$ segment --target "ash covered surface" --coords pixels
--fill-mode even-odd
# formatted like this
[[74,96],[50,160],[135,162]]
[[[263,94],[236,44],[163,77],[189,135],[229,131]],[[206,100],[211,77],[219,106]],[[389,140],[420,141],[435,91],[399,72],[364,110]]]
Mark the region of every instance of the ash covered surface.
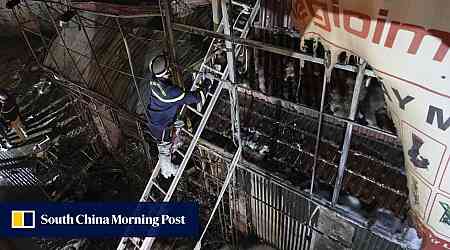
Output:
[[[278,106],[241,93],[240,98],[240,110],[242,133],[244,148],[243,154],[245,159],[281,177],[300,189],[309,188],[312,171],[315,139],[315,135],[317,128],[317,120],[313,117],[299,114]],[[403,218],[407,209],[407,194],[406,179],[403,168],[403,157],[400,146],[391,144],[362,135],[354,134],[350,150],[343,182],[343,194],[352,195],[361,201],[364,215],[375,215],[378,208],[384,208],[392,211],[394,215]],[[316,176],[320,184],[318,193],[330,201],[340,159],[340,149],[345,131],[345,127],[325,122],[323,126]],[[230,143],[230,121],[228,96],[223,96],[218,103],[208,123],[206,138],[226,148]]]

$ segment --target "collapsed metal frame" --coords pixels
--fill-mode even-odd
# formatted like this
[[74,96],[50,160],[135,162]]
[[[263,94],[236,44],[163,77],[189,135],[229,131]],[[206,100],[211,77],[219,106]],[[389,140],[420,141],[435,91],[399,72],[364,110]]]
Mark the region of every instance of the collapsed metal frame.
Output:
[[[316,138],[313,172],[311,179],[310,194],[312,198],[315,180],[315,171],[317,164],[317,160],[320,142],[321,132],[321,127],[323,122],[325,94],[331,73],[334,68],[357,73],[353,93],[350,111],[348,118],[343,120],[347,125],[346,131],[342,148],[338,174],[333,192],[333,196],[331,202],[331,206],[336,207],[342,187],[342,182],[346,168],[346,164],[353,130],[353,125],[356,124],[355,119],[356,112],[358,105],[358,99],[363,79],[365,76],[372,77],[376,77],[375,73],[371,70],[367,68],[367,62],[359,57],[359,66],[337,64],[330,68],[327,65],[328,62],[327,53],[325,53],[325,58],[320,58],[301,52],[275,46],[262,42],[249,39],[241,39],[232,35],[219,33],[189,25],[175,23],[173,27],[176,30],[189,33],[206,36],[213,38],[221,39],[245,46],[293,58],[299,59],[301,64],[305,61],[321,64],[325,66],[322,88],[321,102],[319,111],[318,128]],[[384,134],[393,135],[384,132]]]
[[[137,130],[142,142],[145,142],[142,131],[142,124],[146,122],[141,118],[125,110],[113,102],[107,97],[101,95],[90,89],[88,83],[81,72],[71,53],[75,53],[81,57],[82,53],[70,49],[65,43],[64,38],[57,26],[56,22],[51,13],[47,2],[43,1],[47,12],[51,20],[52,25],[56,30],[64,48],[71,59],[76,70],[80,76],[82,83],[74,82],[60,75],[61,72],[57,62],[53,55],[49,46],[46,41],[51,41],[50,39],[46,39],[39,28],[37,34],[23,26],[14,10],[13,13],[17,21],[23,37],[38,64],[43,68],[53,73],[56,78],[60,81],[62,86],[81,95],[88,97],[89,100],[106,105],[116,112],[124,116],[131,121],[135,122]],[[301,61],[307,61],[326,65],[326,60],[295,51],[248,39],[235,38],[229,30],[222,33],[206,30],[192,26],[174,23],[172,28],[176,30],[210,37],[224,40],[228,49],[233,44],[254,48],[298,59]],[[344,120],[347,124],[345,139],[343,144],[341,157],[339,165],[339,174],[335,184],[331,206],[336,206],[342,186],[342,181],[346,167],[347,155],[349,150],[356,108],[358,104],[358,96],[363,76],[376,77],[374,73],[370,70],[366,69],[366,63],[362,61],[358,67],[336,64],[335,68],[342,69],[348,71],[357,72],[355,87],[352,99],[351,111],[348,120]],[[26,32],[34,33],[40,37],[46,51],[56,66],[56,71],[46,66],[41,64],[34,51],[31,46],[28,36]],[[133,69],[132,60],[132,56],[127,47],[125,34],[118,23],[118,27],[124,40],[124,44],[126,48],[130,67],[131,73],[119,71],[119,73],[132,77],[135,84],[136,91],[139,97],[139,102],[143,105],[142,98],[135,79],[144,79],[135,75]],[[84,21],[77,12],[79,23],[88,42],[93,54],[93,59],[85,55],[84,56],[93,60],[99,69],[112,67],[101,64],[97,59],[96,52],[93,50],[92,43],[86,32]],[[324,77],[323,87],[319,117],[325,115],[323,111],[324,101],[324,94],[326,89],[327,77]],[[319,118],[318,125],[318,130],[316,136],[316,148],[320,146],[321,134],[320,128],[324,120]],[[311,178],[310,199],[313,200],[313,185],[315,178],[314,173]],[[127,17],[112,15],[118,21],[119,18],[129,18],[142,17],[140,15]],[[105,84],[110,88],[104,76],[102,71],[102,77]],[[230,83],[236,84],[234,77],[230,77]],[[25,5],[34,16],[26,0],[25,1]],[[316,149],[314,158],[317,159],[318,150]],[[105,15],[89,12],[95,15]],[[232,55],[228,52],[227,57]]]
[[[236,168],[237,185],[230,185],[228,202],[231,215],[227,219],[231,221],[220,221],[220,226],[230,228],[231,232],[225,232],[227,237],[232,237],[232,245],[239,242],[242,236],[235,239],[234,231],[241,231],[232,227],[233,223],[239,223],[239,215],[242,209],[231,206],[244,198],[247,208],[245,217],[249,222],[246,226],[250,233],[256,234],[262,241],[276,247],[278,249],[297,249],[302,250],[311,249],[313,243],[310,237],[314,234],[319,234],[339,244],[338,240],[329,236],[311,223],[311,218],[308,211],[308,206],[317,207],[333,208],[330,204],[317,197],[310,197],[308,193],[299,190],[289,185],[281,178],[247,161],[240,161]],[[215,186],[221,187],[227,164],[232,161],[233,156],[230,152],[223,151],[221,147],[203,140],[198,145],[198,151],[195,155],[195,167],[197,172],[202,173],[196,181],[189,181],[204,191],[216,196]],[[356,228],[352,249],[393,249],[398,250],[403,249],[402,243],[397,241],[387,241],[385,235],[367,229],[364,225],[344,216],[345,220],[350,221]],[[204,159],[208,160],[210,171],[205,171],[203,164]],[[337,208],[340,212],[345,213]]]

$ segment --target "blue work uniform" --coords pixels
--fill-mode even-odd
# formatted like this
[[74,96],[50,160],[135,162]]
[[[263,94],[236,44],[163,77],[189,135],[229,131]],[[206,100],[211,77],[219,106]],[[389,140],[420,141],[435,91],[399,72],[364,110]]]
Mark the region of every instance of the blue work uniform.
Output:
[[185,103],[186,105],[204,102],[205,96],[204,90],[191,91],[185,92],[177,86],[171,83],[171,81],[166,79],[161,78],[161,79],[150,80],[151,88],[151,96],[146,111],[150,119],[148,125],[150,132],[154,139],[160,142],[169,142],[171,139],[171,134],[172,126],[176,119],[179,110]]

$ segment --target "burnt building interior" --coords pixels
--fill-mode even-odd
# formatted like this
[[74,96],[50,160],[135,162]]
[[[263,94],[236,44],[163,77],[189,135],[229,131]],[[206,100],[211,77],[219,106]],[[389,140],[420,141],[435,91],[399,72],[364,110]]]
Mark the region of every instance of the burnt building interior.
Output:
[[[1,87],[15,94],[28,135],[26,142],[20,142],[14,130],[7,131],[13,147],[0,153],[2,201],[106,202],[111,201],[197,201],[200,207],[201,240],[188,238],[79,238],[69,239],[39,238],[5,240],[4,249],[93,249],[192,249],[200,245],[204,249],[417,249],[419,239],[408,216],[409,206],[402,147],[386,107],[381,82],[362,59],[342,53],[327,83],[324,75],[327,52],[318,39],[302,40],[290,17],[291,1],[260,0],[90,1],[6,1],[1,2]],[[209,73],[213,87],[204,107],[185,106],[181,112],[185,125],[180,134],[182,145],[173,155],[182,169],[170,182],[157,174],[158,150],[148,131],[145,109],[151,94],[150,84],[145,78],[151,58],[164,53],[170,60],[174,81],[186,89],[196,86]]]

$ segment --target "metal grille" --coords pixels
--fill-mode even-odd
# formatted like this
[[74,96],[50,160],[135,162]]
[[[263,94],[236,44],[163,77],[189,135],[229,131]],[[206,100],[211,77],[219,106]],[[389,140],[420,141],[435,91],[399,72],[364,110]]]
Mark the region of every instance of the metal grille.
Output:
[[311,230],[306,226],[307,218],[307,213],[308,206],[306,200],[302,199],[298,199],[297,195],[290,191],[281,187],[263,176],[254,173],[248,172],[244,169],[239,170],[245,173],[250,180],[251,186],[250,196],[251,220],[256,234],[263,240],[275,246],[279,249],[291,250],[296,249],[302,250],[309,249],[310,245]]
[[14,168],[16,169],[2,170],[0,172],[0,180],[5,180],[9,184],[13,186],[23,187],[28,186],[32,186],[41,185],[41,183],[37,177],[32,173],[32,169],[30,168]]
[[[289,250],[293,249],[304,250],[314,249],[312,240],[314,233],[335,241],[338,246],[340,242],[333,237],[315,227],[310,224],[310,214],[317,206],[324,205],[317,199],[311,200],[305,192],[296,189],[280,178],[271,174],[252,164],[244,161],[238,165],[235,176],[235,181],[228,191],[230,199],[224,199],[225,210],[230,212],[230,217],[216,217],[217,224],[223,227],[220,231],[233,235],[224,235],[225,238],[232,239],[236,245],[250,235],[256,235],[259,240],[278,249]],[[209,144],[206,147],[203,143],[200,147],[200,155],[196,154],[195,161],[201,165],[201,160],[210,159],[208,169],[203,173],[211,171],[210,175],[206,173],[200,179],[196,178],[195,182],[203,182],[202,178],[206,179],[211,178],[220,186],[223,178],[223,173],[226,172],[226,167],[230,160],[231,155]],[[375,249],[386,250],[403,249],[399,243],[388,240],[389,236],[381,236],[348,220],[344,220],[354,228],[354,233],[351,244],[351,249]],[[229,232],[230,227],[240,232]],[[248,227],[244,229],[238,225],[245,225]]]

